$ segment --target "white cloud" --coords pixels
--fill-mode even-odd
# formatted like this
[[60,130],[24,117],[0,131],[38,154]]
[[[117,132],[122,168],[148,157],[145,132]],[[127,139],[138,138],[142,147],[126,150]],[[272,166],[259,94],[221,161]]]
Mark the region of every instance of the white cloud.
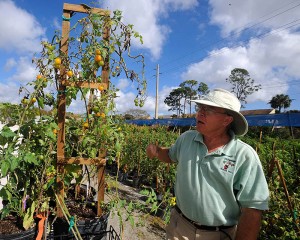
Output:
[[[137,95],[132,92],[117,91],[117,96],[119,96],[115,99],[116,105],[116,110],[121,114],[131,109],[138,109],[146,111],[151,117],[154,117],[155,113],[155,111],[156,97],[150,96],[147,97],[145,103],[143,107],[135,106],[134,101],[134,100],[136,96]],[[169,94],[173,87],[170,87],[164,86],[160,92],[159,91],[158,106],[158,114],[160,115],[164,115],[173,114],[167,111],[169,107],[165,104],[164,105],[164,100]]]
[[14,71],[12,72],[15,73],[6,79],[5,80],[5,84],[1,83],[0,84],[0,89],[1,93],[0,96],[1,102],[5,102],[18,103],[20,102],[20,98],[25,94],[22,94],[21,97],[18,95],[20,86],[25,87],[28,91],[32,92],[33,88],[26,84],[34,80],[37,74],[37,72],[34,66],[32,65],[31,60],[26,57],[21,57],[17,59],[9,58],[6,63],[4,68],[10,71]]
[[126,93],[122,91],[118,91],[117,94],[117,98],[115,100],[116,106],[116,110],[121,113],[123,113],[130,109],[134,108],[138,108],[139,107],[135,107],[134,104],[135,94],[132,92],[130,92]]
[[[161,19],[167,16],[169,11],[188,10],[198,5],[197,0],[141,0],[137,1],[133,0],[122,1],[116,0],[105,0],[103,4],[106,8],[115,10],[116,9],[121,10],[123,14],[124,20],[127,24],[133,24],[135,30],[139,32],[143,37],[144,44],[140,47],[149,49],[154,59],[158,59],[160,56],[165,42],[171,30],[168,26],[164,25],[159,22]],[[141,46],[134,44],[139,47]]]
[[246,100],[250,103],[258,100],[268,102],[271,98],[277,94],[286,94],[289,89],[288,85],[288,81],[300,77],[300,71],[299,67],[300,57],[300,46],[296,43],[300,41],[300,34],[296,33],[282,32],[277,32],[265,38],[251,40],[248,45],[229,48],[224,48],[210,52],[209,56],[203,60],[188,67],[187,71],[182,74],[181,79],[194,79],[199,80],[208,84],[210,88],[222,87],[230,90],[230,84],[226,82],[226,78],[228,78],[232,69],[237,68],[243,68],[248,70],[251,78],[255,80],[255,84],[261,84],[263,89],[252,95]]
[[[169,107],[164,103],[165,98],[168,96],[174,87],[163,86],[162,88],[163,89],[159,91],[158,96],[158,114],[159,116],[164,115],[169,115],[173,113],[168,111]],[[151,118],[155,116],[155,114],[156,96],[148,96],[142,109],[146,111],[150,114]]]
[[223,36],[227,36],[232,33],[239,33],[247,28],[253,29],[252,34],[255,34],[255,31],[260,28],[261,31],[264,28],[268,29],[272,29],[277,28],[286,24],[290,23],[299,18],[299,12],[300,6],[299,2],[295,1],[291,2],[287,2],[279,0],[266,0],[262,1],[258,0],[244,1],[242,2],[238,0],[223,1],[215,0],[209,0],[209,4],[211,5],[211,24],[215,24],[220,26]]
[[21,98],[18,94],[18,90],[20,86],[13,82],[8,82],[4,84],[2,83],[0,83],[0,96],[1,102],[5,102],[12,103],[17,104],[15,103],[20,103],[21,99]]
[[53,27],[56,29],[60,29],[61,31],[62,24],[60,20],[59,22],[59,20],[56,16],[53,20]]
[[9,71],[14,67],[15,67],[17,63],[15,59],[14,58],[11,58],[7,59],[7,60],[5,64],[4,69],[5,71]]
[[15,65],[16,69],[15,70],[15,74],[10,77],[9,79],[10,81],[14,81],[22,83],[27,83],[34,80],[36,75],[37,75],[37,72],[35,68],[31,63],[31,62],[32,61],[25,57],[21,57],[15,62],[17,62]]
[[45,35],[45,31],[36,20],[34,17],[24,10],[16,6],[13,1],[7,0],[2,0],[0,3],[0,20],[1,18],[0,29],[1,34],[0,43],[0,49],[4,49],[8,51],[17,51],[22,53],[27,52],[37,52],[40,48],[40,40]]
[[127,89],[128,91],[128,86],[132,85],[131,84],[131,82],[127,79],[122,79],[118,80],[118,82],[116,86],[118,89],[126,91],[125,90]]

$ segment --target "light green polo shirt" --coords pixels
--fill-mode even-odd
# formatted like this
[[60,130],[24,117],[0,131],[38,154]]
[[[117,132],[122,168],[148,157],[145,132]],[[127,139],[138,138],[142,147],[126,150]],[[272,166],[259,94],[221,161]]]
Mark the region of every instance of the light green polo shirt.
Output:
[[269,194],[268,187],[258,155],[252,147],[238,139],[231,132],[232,138],[228,144],[212,153],[208,153],[207,147],[203,142],[203,137],[197,130],[191,130],[182,134],[171,147],[169,151],[169,156],[171,160],[178,163],[177,170],[175,188],[175,192],[177,204],[185,216],[197,223],[210,226],[233,225],[237,224],[240,214],[240,207],[253,208],[267,211],[268,207]]

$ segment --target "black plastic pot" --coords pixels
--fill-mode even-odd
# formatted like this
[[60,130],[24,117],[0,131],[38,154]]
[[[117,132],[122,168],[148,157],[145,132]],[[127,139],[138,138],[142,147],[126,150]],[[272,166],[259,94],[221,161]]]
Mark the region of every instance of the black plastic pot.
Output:
[[[77,227],[80,234],[83,238],[84,239],[89,239],[98,240],[103,239],[104,236],[106,236],[106,232],[108,221],[109,213],[105,214],[100,217],[98,217],[88,220],[84,220],[77,221]],[[69,225],[65,219],[58,218],[53,222],[52,226],[52,230],[51,228],[50,234],[47,239],[50,240],[71,240],[76,239],[72,231],[69,231]]]
[[36,227],[32,228],[22,232],[13,234],[0,234],[0,240],[34,240],[36,236]]

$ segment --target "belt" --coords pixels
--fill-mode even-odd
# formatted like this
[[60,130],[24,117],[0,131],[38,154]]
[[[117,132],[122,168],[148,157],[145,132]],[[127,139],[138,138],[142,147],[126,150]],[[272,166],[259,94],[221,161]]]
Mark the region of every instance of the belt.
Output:
[[235,226],[212,226],[200,225],[186,217],[182,212],[176,204],[174,208],[176,209],[176,210],[181,216],[195,227],[198,229],[210,231],[218,231],[224,229],[228,229],[233,227]]

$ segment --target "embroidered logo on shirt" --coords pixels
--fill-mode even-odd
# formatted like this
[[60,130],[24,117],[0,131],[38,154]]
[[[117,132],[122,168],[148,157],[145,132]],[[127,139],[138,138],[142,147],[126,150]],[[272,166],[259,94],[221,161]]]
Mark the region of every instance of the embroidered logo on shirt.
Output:
[[233,173],[234,172],[235,162],[234,160],[230,159],[224,159],[222,163],[222,165],[221,170],[225,171],[229,173]]

